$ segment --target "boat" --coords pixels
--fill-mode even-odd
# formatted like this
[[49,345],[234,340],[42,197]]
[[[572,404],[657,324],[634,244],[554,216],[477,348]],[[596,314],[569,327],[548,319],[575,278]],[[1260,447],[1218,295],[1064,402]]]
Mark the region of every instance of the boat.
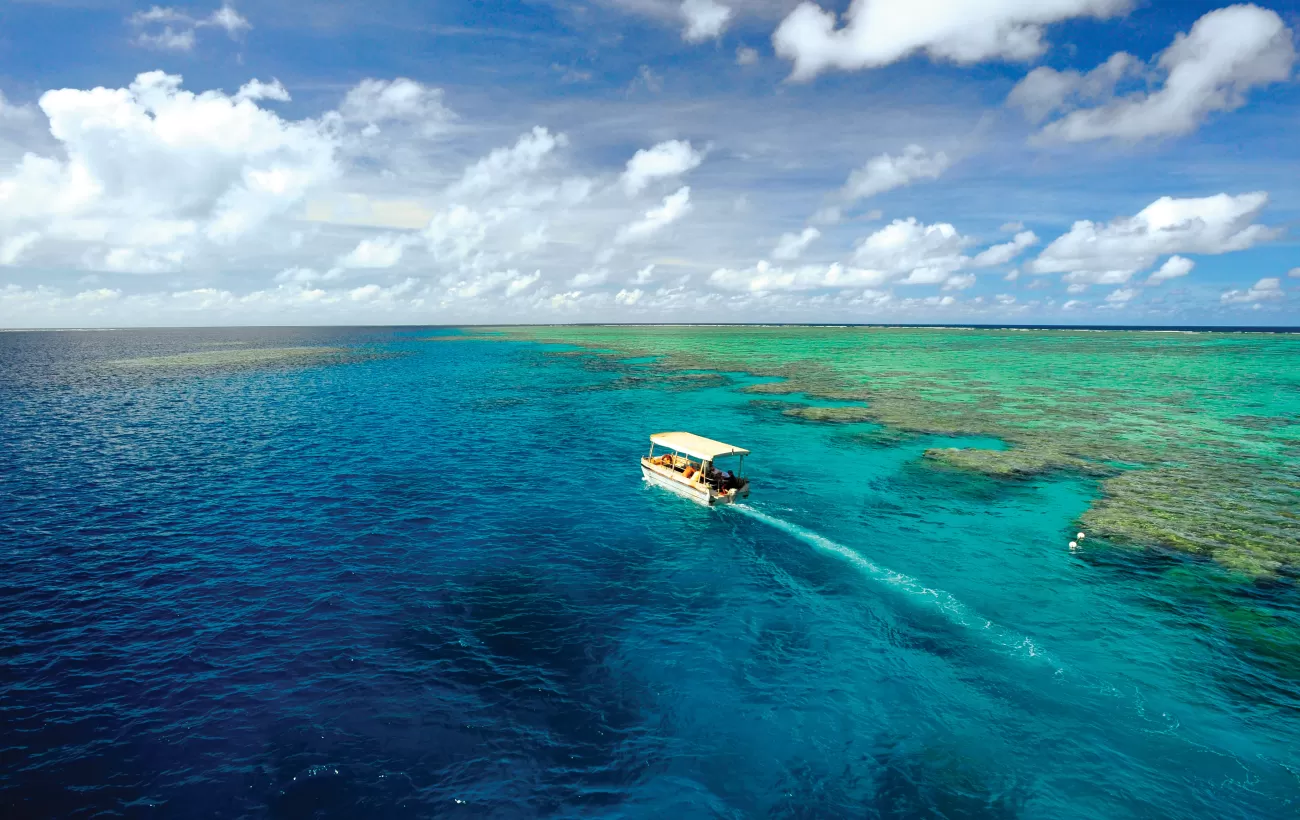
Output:
[[[665,432],[652,435],[649,454],[641,458],[643,477],[647,482],[664,488],[704,505],[729,504],[749,495],[749,480],[743,476],[743,462],[748,450],[687,432]],[[739,462],[734,473],[717,469],[714,464],[717,459],[738,456]],[[668,451],[656,457],[656,447],[661,447]]]

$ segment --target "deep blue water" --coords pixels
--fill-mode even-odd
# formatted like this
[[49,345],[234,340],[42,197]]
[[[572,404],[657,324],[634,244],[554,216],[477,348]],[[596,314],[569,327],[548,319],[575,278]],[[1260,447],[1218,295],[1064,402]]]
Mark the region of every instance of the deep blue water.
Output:
[[[894,439],[866,425],[819,425],[780,415],[780,404],[739,392],[744,374],[675,380],[638,363],[591,361],[520,343],[417,341],[438,329],[245,329],[0,334],[0,813],[7,817],[645,817],[1256,818],[1300,815],[1300,599],[1291,583],[1245,583],[1192,560],[1090,544],[1075,554],[1065,548],[1096,487],[1077,479],[1004,482],[925,469],[917,457],[942,439]],[[754,493],[746,510],[707,510],[642,484],[636,462],[651,431],[683,428],[750,447]],[[105,361],[213,348],[231,340],[257,347],[336,345],[373,355],[307,366],[126,371]]]

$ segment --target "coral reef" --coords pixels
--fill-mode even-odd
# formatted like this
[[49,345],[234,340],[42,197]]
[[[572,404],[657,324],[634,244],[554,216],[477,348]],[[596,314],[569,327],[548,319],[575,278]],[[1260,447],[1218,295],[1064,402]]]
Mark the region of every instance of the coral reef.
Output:
[[936,469],[958,469],[1011,479],[1067,470],[1101,478],[1101,495],[1079,522],[1092,534],[1119,543],[1163,547],[1206,556],[1236,571],[1267,577],[1300,565],[1300,357],[1300,336],[1260,333],[1168,333],[842,327],[557,327],[499,328],[505,338],[579,346],[601,357],[654,357],[657,371],[741,372],[772,379],[744,389],[756,395],[804,394],[826,400],[859,402],[851,407],[792,406],[785,413],[812,421],[877,423],[900,434],[978,435],[1002,440],[1007,449],[930,449],[923,461]]

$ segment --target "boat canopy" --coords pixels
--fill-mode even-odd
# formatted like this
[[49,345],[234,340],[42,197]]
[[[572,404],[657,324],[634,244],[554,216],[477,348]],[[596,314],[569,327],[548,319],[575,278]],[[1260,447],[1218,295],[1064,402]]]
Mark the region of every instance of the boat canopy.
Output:
[[730,455],[749,455],[748,450],[706,438],[687,432],[666,432],[652,435],[650,439],[652,443],[703,460],[711,461],[719,457]]

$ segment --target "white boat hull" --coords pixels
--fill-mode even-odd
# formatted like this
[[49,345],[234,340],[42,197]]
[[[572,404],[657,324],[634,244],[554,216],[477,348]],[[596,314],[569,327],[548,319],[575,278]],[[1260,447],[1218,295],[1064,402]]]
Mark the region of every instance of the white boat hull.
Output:
[[737,499],[748,496],[748,485],[733,493],[723,494],[711,492],[706,485],[687,481],[681,478],[679,473],[674,472],[670,475],[647,464],[643,460],[642,465],[643,477],[647,482],[664,488],[705,506],[734,503]]

